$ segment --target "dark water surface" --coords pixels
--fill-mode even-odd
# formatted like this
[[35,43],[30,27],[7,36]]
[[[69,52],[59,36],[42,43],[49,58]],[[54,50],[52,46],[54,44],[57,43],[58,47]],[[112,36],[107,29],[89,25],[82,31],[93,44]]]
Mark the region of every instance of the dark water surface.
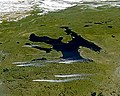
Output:
[[[70,35],[72,39],[72,40],[67,42],[67,43],[62,42],[63,38],[64,37],[60,37],[57,39],[52,38],[48,36],[41,36],[41,37],[34,35],[36,34],[31,34],[29,40],[33,42],[43,42],[49,44],[53,46],[52,48],[44,48],[37,46],[32,46],[32,48],[36,48],[37,49],[46,51],[46,53],[50,53],[53,49],[57,51],[62,53],[63,56],[61,57],[62,59],[73,60],[79,60],[84,59],[80,54],[78,50],[80,49],[80,46],[88,48],[96,52],[100,52],[100,51],[102,48],[95,44],[85,39],[70,29],[71,28],[65,27],[61,27],[59,28],[63,28],[65,33],[67,34],[65,35]],[[89,61],[92,61],[88,59],[86,59]],[[29,45],[31,44],[26,44]]]

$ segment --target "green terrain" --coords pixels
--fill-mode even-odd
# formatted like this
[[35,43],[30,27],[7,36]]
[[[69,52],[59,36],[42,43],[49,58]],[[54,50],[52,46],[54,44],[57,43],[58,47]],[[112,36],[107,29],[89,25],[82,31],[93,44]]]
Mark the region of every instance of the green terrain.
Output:
[[[0,26],[0,83],[0,96],[90,96],[95,91],[97,95],[92,95],[94,96],[120,96],[120,57],[120,8],[107,8],[87,9],[83,9],[79,6],[77,7],[69,8],[63,11],[55,12],[44,15],[37,15],[37,11],[31,12],[31,15],[16,22],[10,22],[4,21]],[[63,36],[64,38],[63,42],[68,42],[71,38],[65,34],[64,30],[60,28],[62,26],[68,26],[78,34],[79,34],[84,38],[96,44],[102,48],[101,52],[97,53],[86,48],[82,47],[80,50],[82,56],[94,60],[94,62],[82,63],[76,62],[78,63],[68,64],[50,63],[43,67],[35,66],[19,67],[11,63],[16,62],[24,62],[43,57],[49,60],[59,59],[61,57],[61,53],[53,50],[51,53],[46,54],[46,52],[31,48],[23,47],[26,43],[36,44],[46,48],[52,47],[44,43],[32,43],[29,39],[30,34],[34,33],[40,36],[49,36],[53,38],[59,38],[59,36]],[[40,79],[57,79],[53,75],[60,74],[83,74],[95,74],[92,76],[88,76],[89,79],[78,80],[74,80],[69,82],[49,83],[51,82],[34,82],[31,80]],[[43,61],[38,63],[44,63]],[[57,78],[58,80],[62,78]]]

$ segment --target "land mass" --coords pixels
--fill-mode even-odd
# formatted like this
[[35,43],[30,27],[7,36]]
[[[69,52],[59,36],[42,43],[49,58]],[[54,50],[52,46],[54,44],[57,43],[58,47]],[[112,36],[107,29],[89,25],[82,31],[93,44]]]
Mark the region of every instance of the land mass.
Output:
[[[3,21],[0,25],[0,57],[1,55],[0,64],[0,78],[2,82],[0,86],[5,86],[2,88],[6,89],[6,96],[86,96],[102,94],[104,96],[109,96],[113,95],[118,96],[120,95],[120,76],[118,68],[119,65],[120,47],[120,16],[119,8],[106,8],[100,7],[95,9],[86,9],[88,10],[83,9],[79,6],[71,8],[69,8],[67,10],[56,12],[52,12],[48,14],[41,15],[41,16],[34,12],[31,15],[16,22],[12,21],[12,22]],[[62,54],[54,50],[47,54],[45,51],[33,48],[23,47],[26,43],[34,44],[28,39],[31,34],[35,34],[38,36],[49,36],[52,38],[58,39],[61,36],[66,37],[62,41],[63,43],[67,43],[67,41],[71,41],[71,36],[67,35],[62,31],[64,30],[58,27],[62,26],[68,26],[78,34],[85,38],[91,42],[93,42],[102,48],[101,52],[99,54],[95,52],[88,49],[89,48],[80,47],[81,56],[94,60],[94,62],[84,63],[77,62],[72,64],[61,64],[49,62],[47,65],[48,66],[40,67],[33,66],[19,67],[12,63],[15,62],[20,61],[24,62],[33,60],[37,58],[46,58],[50,60],[58,59]],[[70,76],[70,74],[93,74],[86,77],[82,75],[82,77],[73,78],[59,77],[54,77],[61,75]],[[49,48],[52,46],[42,42],[33,42],[39,45],[43,48]],[[32,82],[36,79],[38,79],[41,81],[59,81],[59,82]],[[40,63],[38,59],[38,64],[44,64],[44,60]],[[70,80],[70,82],[60,82],[65,80]]]

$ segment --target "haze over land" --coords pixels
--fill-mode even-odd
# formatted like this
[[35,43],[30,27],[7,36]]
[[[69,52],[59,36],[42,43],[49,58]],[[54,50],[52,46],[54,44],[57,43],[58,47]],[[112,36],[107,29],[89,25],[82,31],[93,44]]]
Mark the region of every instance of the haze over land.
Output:
[[39,8],[41,11],[40,15],[43,14],[50,12],[62,10],[69,8],[67,7],[72,7],[77,5],[81,6],[82,4],[83,6],[84,4],[83,9],[86,9],[86,7],[84,7],[84,6],[88,6],[88,7],[93,9],[97,7],[107,5],[115,7],[120,7],[120,1],[118,0],[0,0],[0,22],[1,24],[3,20],[12,21],[14,20],[17,21],[29,15],[30,14],[26,14],[26,12],[28,12],[35,9],[35,8]]
[[[0,0],[0,12],[14,12],[27,11],[32,10],[33,6],[36,5],[41,9],[45,11],[45,12],[49,11],[53,11],[57,10],[66,9],[68,7],[74,6],[78,4],[82,4],[86,2],[89,2],[88,6],[89,5],[91,6],[96,5],[94,7],[108,4],[114,6],[120,6],[120,1],[118,0]],[[93,3],[90,3],[91,2]]]

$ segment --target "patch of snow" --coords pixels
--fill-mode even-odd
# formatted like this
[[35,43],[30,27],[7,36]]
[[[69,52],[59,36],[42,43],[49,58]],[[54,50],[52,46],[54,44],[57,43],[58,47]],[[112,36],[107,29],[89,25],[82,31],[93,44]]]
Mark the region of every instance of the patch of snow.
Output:
[[15,62],[11,63],[13,64],[20,67],[24,67],[27,66],[25,67],[29,66],[27,67],[32,66],[41,67],[46,66],[45,62],[43,61],[39,62],[41,61],[37,62],[32,61],[30,62]]
[[70,64],[76,62],[83,62],[83,60],[62,60],[60,61],[59,62],[59,63]]
[[21,67],[29,66],[33,66],[33,64],[22,64],[20,65],[15,65]]
[[94,74],[73,74],[65,75],[61,74],[63,75],[55,75],[55,77],[67,78],[66,77],[68,78],[69,77],[77,77],[86,76],[90,76]]
[[83,80],[88,78],[69,78],[71,79],[58,80],[50,80],[40,79],[32,80],[35,82],[52,82],[56,83],[65,82],[69,82],[75,80]]

